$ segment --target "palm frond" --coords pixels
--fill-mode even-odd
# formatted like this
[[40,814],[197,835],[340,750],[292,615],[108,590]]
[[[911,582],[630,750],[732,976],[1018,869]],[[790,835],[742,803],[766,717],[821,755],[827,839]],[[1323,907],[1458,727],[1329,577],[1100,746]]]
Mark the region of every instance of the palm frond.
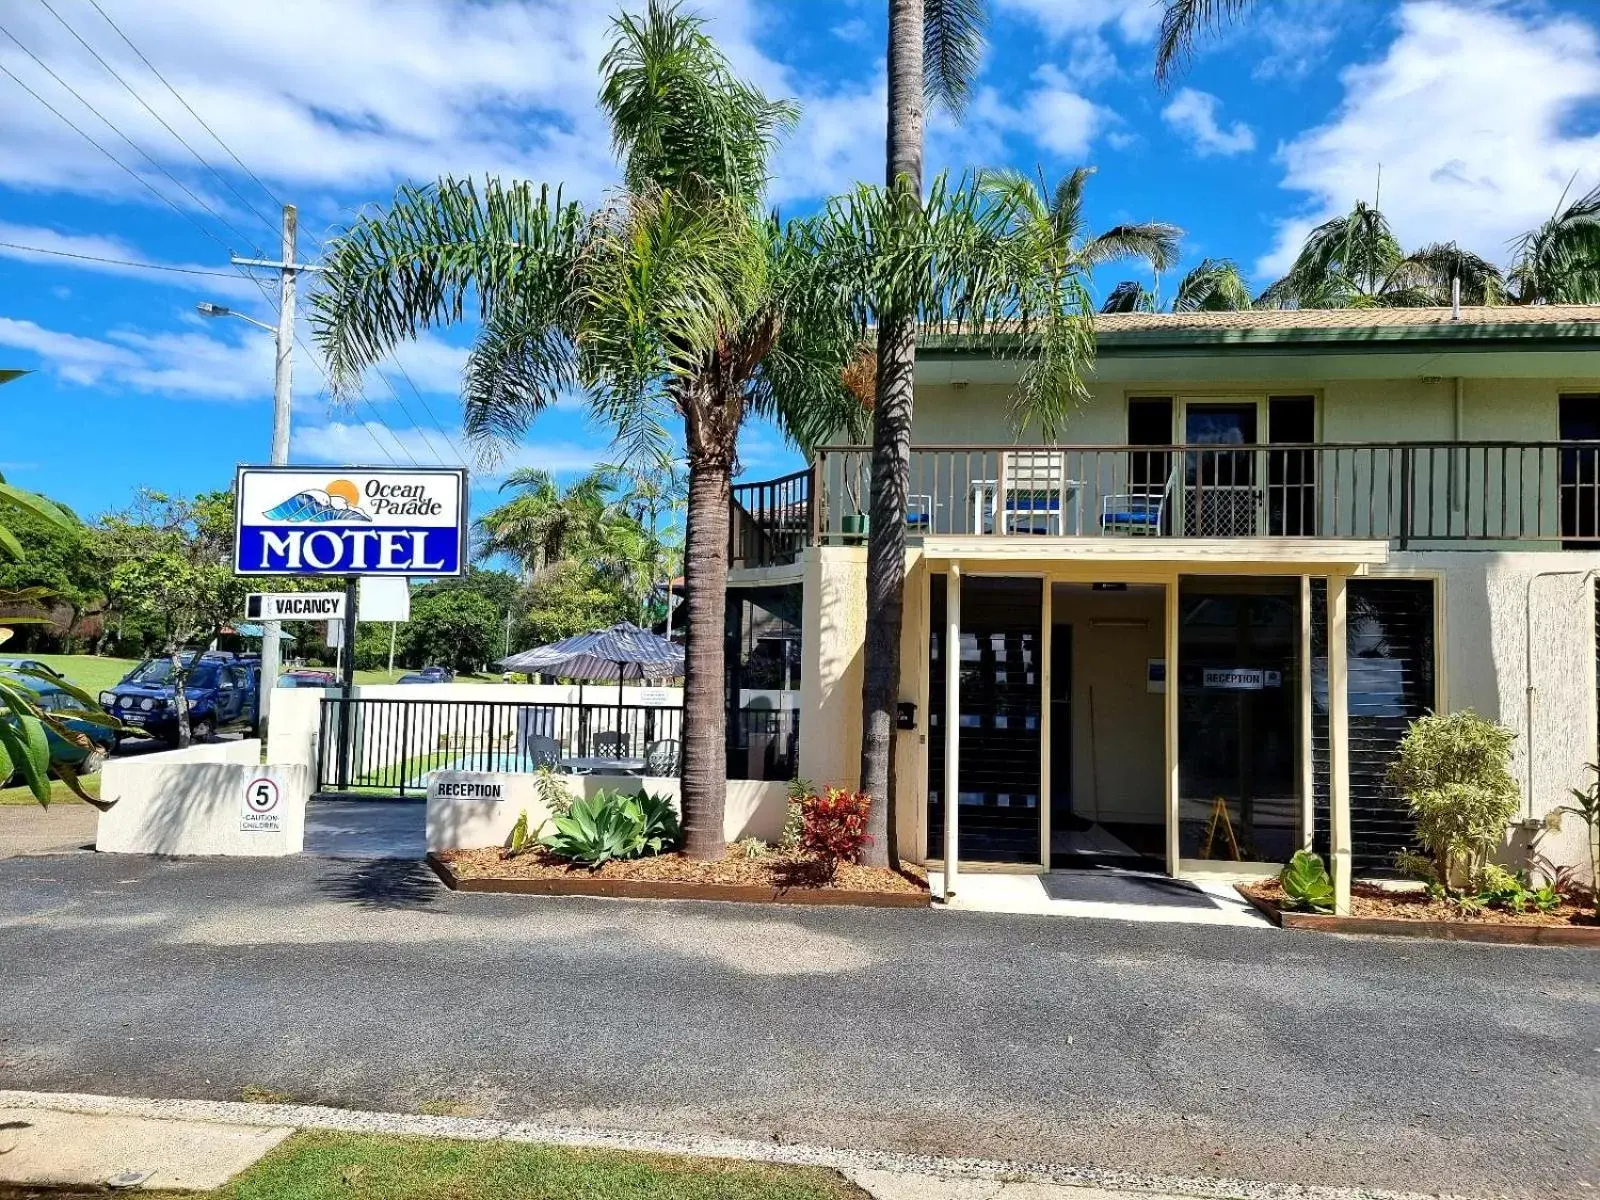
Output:
[[982,0],[924,0],[923,33],[924,86],[928,101],[944,105],[950,112],[959,114],[968,102],[978,73],[984,46],[987,8]]
[[1183,230],[1178,226],[1162,222],[1145,222],[1115,226],[1087,241],[1079,252],[1089,268],[1114,262],[1137,259],[1149,264],[1156,271],[1168,270],[1177,263]]
[[1101,313],[1109,314],[1154,311],[1154,298],[1140,282],[1133,280],[1126,280],[1118,283],[1107,296],[1100,308]]
[[1498,305],[1506,301],[1505,282],[1499,268],[1478,255],[1449,242],[1427,245],[1405,256],[1390,274],[1380,291],[1386,303],[1396,306],[1444,306],[1451,302],[1453,280],[1460,279],[1462,303],[1474,305]]
[[1167,0],[1158,37],[1154,76],[1159,86],[1166,88],[1192,58],[1196,43],[1202,33],[1214,32],[1238,20],[1255,5],[1255,0]]
[[771,145],[799,117],[793,103],[769,101],[760,91],[733,75],[721,50],[704,32],[704,21],[663,0],[650,0],[643,16],[623,14],[614,19],[611,44],[601,61],[602,87],[599,101],[611,120],[614,148],[623,161],[626,184],[637,192],[670,187],[684,193],[699,185],[716,194],[757,200],[767,183]]
[[481,190],[472,181],[447,178],[426,187],[404,186],[382,214],[362,217],[329,243],[311,306],[311,322],[338,395],[358,391],[365,371],[379,363],[399,344],[426,329],[460,322],[475,297],[478,317],[487,320],[511,291],[524,313],[538,313],[543,322],[558,328],[570,323],[568,282],[583,225],[580,209],[548,188],[486,180]]
[[1173,312],[1218,311],[1239,311],[1254,307],[1250,290],[1240,273],[1236,263],[1229,259],[1215,259],[1207,258],[1187,273],[1180,282],[1172,304]]
[[1558,211],[1539,226],[1522,235],[1513,245],[1513,264],[1507,275],[1516,286],[1518,303],[1600,303],[1600,184]]

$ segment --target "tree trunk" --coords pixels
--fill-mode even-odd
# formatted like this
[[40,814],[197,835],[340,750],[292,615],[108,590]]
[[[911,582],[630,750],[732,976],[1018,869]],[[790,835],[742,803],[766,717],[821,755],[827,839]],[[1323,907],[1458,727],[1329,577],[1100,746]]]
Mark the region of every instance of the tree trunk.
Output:
[[[893,788],[894,712],[899,688],[910,434],[913,411],[916,313],[879,312],[878,373],[874,418],[867,579],[867,625],[864,646],[863,707],[860,788],[872,797],[864,861],[884,867],[897,861]],[[921,200],[925,108],[923,62],[924,0],[890,0],[886,158],[886,185]]]
[[726,789],[725,623],[731,476],[727,463],[700,465],[690,462],[684,567],[686,668],[684,681],[683,750],[681,769],[681,802],[685,851],[692,859],[719,860],[726,851],[723,826]]
[[186,749],[191,743],[191,731],[189,707],[186,692],[189,669],[183,666],[181,646],[171,651],[172,677],[174,684],[174,704],[176,712],[177,734],[177,748]]

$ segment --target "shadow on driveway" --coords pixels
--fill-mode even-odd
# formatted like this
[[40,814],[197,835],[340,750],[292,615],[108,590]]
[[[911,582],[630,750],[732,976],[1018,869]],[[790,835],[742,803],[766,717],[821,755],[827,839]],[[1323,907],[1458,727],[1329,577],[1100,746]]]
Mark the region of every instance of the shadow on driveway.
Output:
[[390,860],[330,864],[330,873],[317,883],[318,890],[328,897],[371,910],[413,910],[426,909],[436,904],[446,889],[435,874],[421,861]]

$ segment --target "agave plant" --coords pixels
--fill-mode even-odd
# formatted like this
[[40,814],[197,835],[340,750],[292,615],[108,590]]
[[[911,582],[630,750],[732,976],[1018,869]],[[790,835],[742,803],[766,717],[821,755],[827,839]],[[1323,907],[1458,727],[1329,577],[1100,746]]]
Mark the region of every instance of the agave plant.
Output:
[[566,815],[553,818],[553,830],[539,841],[553,855],[596,867],[612,859],[626,859],[658,854],[676,844],[681,834],[678,812],[669,799],[645,793],[634,795],[602,790],[591,797],[574,801]]
[[1285,907],[1323,913],[1334,912],[1335,893],[1332,881],[1322,859],[1314,853],[1303,849],[1296,852],[1280,874],[1279,881],[1285,896]]

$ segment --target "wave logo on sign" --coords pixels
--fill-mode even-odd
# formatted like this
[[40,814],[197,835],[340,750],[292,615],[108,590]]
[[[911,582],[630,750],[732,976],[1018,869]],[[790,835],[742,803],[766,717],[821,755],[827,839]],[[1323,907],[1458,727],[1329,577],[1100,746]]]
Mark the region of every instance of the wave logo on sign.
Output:
[[371,522],[373,517],[360,507],[361,494],[356,485],[348,479],[331,480],[324,489],[305,489],[263,512],[266,519],[294,523]]

